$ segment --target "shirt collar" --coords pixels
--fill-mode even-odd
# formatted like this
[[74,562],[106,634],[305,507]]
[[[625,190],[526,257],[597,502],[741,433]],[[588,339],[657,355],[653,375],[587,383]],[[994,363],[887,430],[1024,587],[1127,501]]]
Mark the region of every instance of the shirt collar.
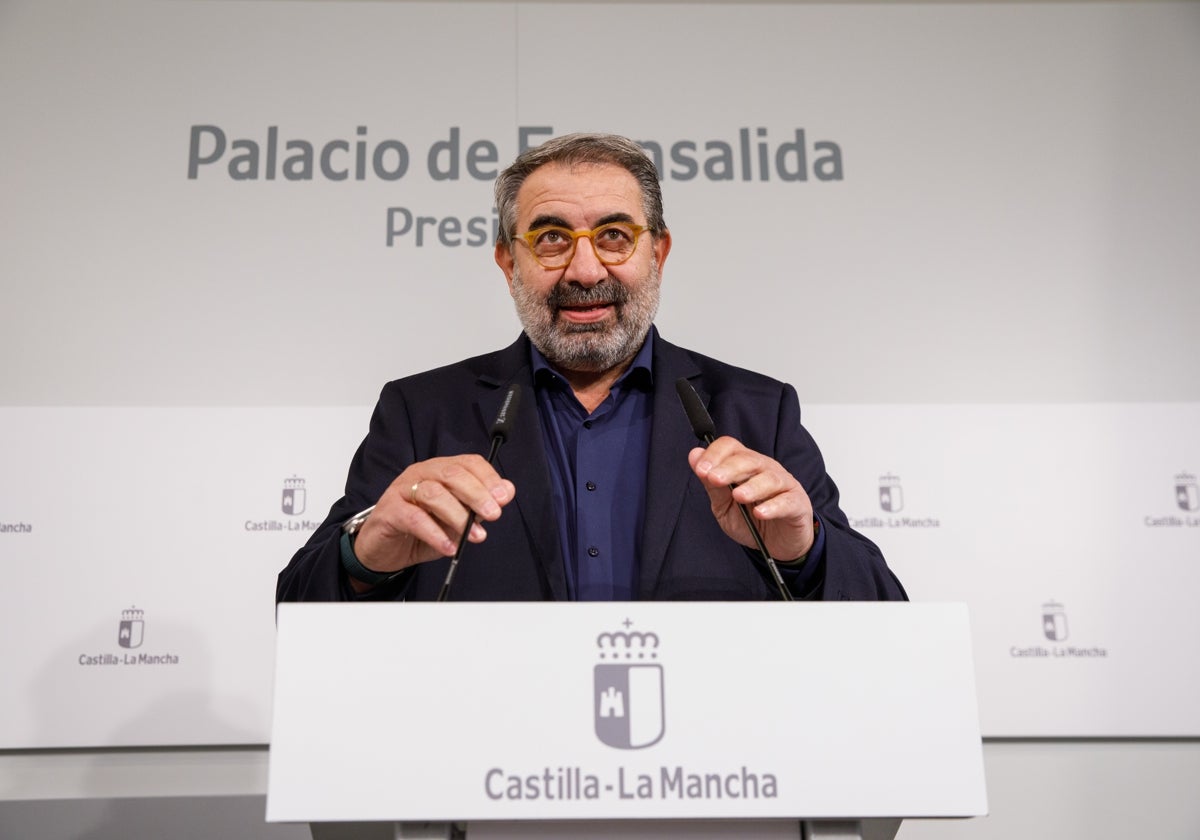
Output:
[[[653,344],[657,329],[652,325],[641,347],[626,370],[613,385],[614,389],[621,387],[636,371],[636,376],[630,384],[644,383],[647,388],[653,386]],[[531,361],[535,384],[540,386],[552,381],[565,381],[538,349],[530,342]]]

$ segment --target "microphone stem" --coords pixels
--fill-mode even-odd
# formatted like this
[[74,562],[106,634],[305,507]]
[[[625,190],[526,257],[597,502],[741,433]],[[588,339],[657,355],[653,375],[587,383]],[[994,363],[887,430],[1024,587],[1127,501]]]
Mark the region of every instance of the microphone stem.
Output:
[[[736,503],[745,523],[753,538],[760,554],[768,568],[774,581],[780,592],[782,600],[793,602],[794,598],[784,582],[776,562],[770,555],[766,548],[760,532],[754,521],[747,505],[740,503]],[[714,442],[712,434],[705,434],[704,439],[706,446]],[[730,483],[729,487],[731,491],[736,489],[736,485]]]
[[[436,601],[441,602],[446,600],[460,559],[469,537],[470,531],[475,521],[475,515],[473,511],[468,511],[466,522],[451,560],[448,571],[438,595]],[[488,464],[492,464],[504,437],[498,434],[493,436],[487,460]]]

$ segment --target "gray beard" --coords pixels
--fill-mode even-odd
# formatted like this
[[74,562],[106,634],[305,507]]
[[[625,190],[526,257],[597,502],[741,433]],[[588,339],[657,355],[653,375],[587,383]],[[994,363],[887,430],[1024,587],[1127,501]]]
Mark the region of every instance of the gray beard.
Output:
[[[616,367],[632,358],[641,347],[657,312],[660,296],[660,284],[657,266],[652,262],[649,275],[637,290],[632,290],[609,276],[589,289],[570,283],[559,282],[544,297],[524,285],[518,269],[514,266],[512,281],[512,293],[519,320],[534,346],[553,364],[563,370],[600,373]],[[558,311],[562,305],[610,304],[616,307],[616,323],[574,324],[559,320]]]

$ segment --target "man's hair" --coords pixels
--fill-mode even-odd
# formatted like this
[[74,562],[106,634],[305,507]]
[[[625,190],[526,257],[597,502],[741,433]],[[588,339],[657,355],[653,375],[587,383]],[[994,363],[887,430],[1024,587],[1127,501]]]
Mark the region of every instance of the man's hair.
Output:
[[611,164],[627,169],[639,184],[648,226],[655,236],[666,230],[663,214],[661,191],[657,169],[645,152],[633,141],[619,135],[576,133],[552,139],[519,155],[513,163],[500,174],[495,183],[495,198],[500,222],[499,237],[504,244],[510,244],[516,232],[517,209],[517,195],[526,178],[537,169],[547,164],[558,163],[568,166],[583,164]]

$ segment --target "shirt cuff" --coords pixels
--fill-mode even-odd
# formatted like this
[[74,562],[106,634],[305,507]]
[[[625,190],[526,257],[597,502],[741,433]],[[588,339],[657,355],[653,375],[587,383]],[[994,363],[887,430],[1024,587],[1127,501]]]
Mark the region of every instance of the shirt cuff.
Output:
[[814,512],[813,518],[816,534],[814,542],[803,562],[797,565],[775,561],[785,585],[794,596],[801,599],[812,599],[818,595],[824,580],[826,532],[826,528]]

